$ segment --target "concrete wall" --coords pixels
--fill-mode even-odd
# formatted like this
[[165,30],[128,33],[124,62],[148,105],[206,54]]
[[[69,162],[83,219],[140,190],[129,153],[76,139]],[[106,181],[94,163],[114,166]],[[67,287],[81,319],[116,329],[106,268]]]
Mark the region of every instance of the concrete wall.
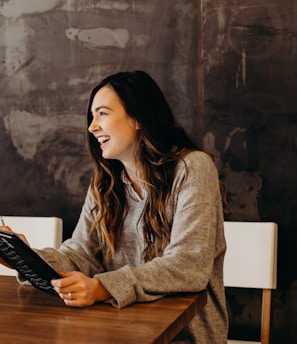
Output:
[[[85,146],[85,126],[87,102],[90,90],[103,76],[122,70],[143,69],[150,73],[162,87],[178,119],[196,141],[215,155],[217,166],[226,185],[230,206],[229,220],[276,221],[279,225],[279,288],[273,295],[272,342],[278,344],[297,342],[296,322],[297,318],[296,285],[297,276],[296,185],[296,91],[297,87],[296,56],[296,20],[297,4],[289,0],[263,0],[259,1],[233,0],[224,1],[204,0],[161,1],[157,0],[103,0],[99,1],[83,0],[0,0],[0,159],[0,212],[6,215],[58,215],[64,219],[64,238],[70,236],[77,220],[93,168]],[[236,292],[230,289],[228,296],[233,332],[243,325],[250,335],[259,319],[256,307],[259,303],[259,293]]]
[[[234,0],[210,1],[204,0],[203,5],[203,29],[204,109],[205,125],[204,146],[213,152],[217,159],[217,164],[225,182],[229,196],[230,212],[225,218],[232,220],[251,221],[276,221],[279,225],[278,291],[274,293],[272,321],[273,328],[271,341],[277,344],[297,342],[296,321],[297,313],[296,290],[297,264],[297,233],[296,229],[297,217],[297,185],[296,181],[297,163],[297,128],[296,124],[297,112],[297,70],[296,66],[297,50],[297,25],[296,21],[297,5],[294,1],[267,0],[257,1]],[[258,317],[255,305],[260,303],[258,293],[242,293],[243,299],[230,290],[229,302],[232,309],[232,321],[239,325],[253,326]]]
[[65,236],[69,236],[78,217],[93,167],[89,159],[84,142],[87,101],[92,88],[106,75],[123,70],[143,69],[151,74],[160,84],[183,125],[189,128],[192,135],[196,135],[194,122],[197,111],[197,83],[196,79],[197,57],[197,7],[195,1],[165,1],[161,6],[158,0],[137,1],[107,1],[53,0],[33,1],[12,0],[0,2],[0,52],[1,56],[0,75],[0,151],[2,167],[0,171],[1,190],[0,209],[3,214],[61,215],[65,222]]

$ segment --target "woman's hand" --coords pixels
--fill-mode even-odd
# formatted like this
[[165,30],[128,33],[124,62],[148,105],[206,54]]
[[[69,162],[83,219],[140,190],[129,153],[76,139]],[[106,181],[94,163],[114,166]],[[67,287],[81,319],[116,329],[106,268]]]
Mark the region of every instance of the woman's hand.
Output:
[[[18,234],[14,232],[13,231],[10,227],[6,226],[0,226],[0,230],[5,231],[12,233],[13,233],[19,237],[26,245],[30,246],[26,238],[23,234]],[[0,264],[1,264],[11,269],[13,269],[7,262],[0,257]]]
[[89,306],[93,304],[97,301],[104,301],[111,297],[110,293],[108,292],[98,279],[88,277],[80,272],[75,271],[71,272],[64,272],[60,273],[63,278],[59,279],[55,279],[51,281],[51,283],[56,291],[66,304],[70,306],[81,307]]

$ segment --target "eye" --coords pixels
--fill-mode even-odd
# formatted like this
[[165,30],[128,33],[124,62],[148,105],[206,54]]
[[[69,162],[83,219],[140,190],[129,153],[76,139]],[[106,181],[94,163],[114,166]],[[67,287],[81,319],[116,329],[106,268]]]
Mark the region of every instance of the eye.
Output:
[[104,111],[100,111],[99,114],[100,116],[104,116],[109,115]]

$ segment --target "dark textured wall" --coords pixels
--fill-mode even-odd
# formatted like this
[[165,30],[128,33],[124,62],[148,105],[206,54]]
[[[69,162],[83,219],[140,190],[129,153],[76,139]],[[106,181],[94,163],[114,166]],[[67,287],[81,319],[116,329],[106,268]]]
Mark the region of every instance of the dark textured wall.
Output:
[[[204,97],[205,134],[204,139],[205,146],[215,154],[218,166],[225,182],[229,196],[230,212],[226,217],[231,220],[262,221],[276,221],[279,226],[278,291],[274,294],[272,319],[273,327],[272,343],[297,343],[296,325],[297,321],[296,283],[297,239],[296,225],[297,221],[297,184],[296,180],[297,164],[297,99],[296,95],[297,83],[297,25],[296,21],[297,3],[292,1],[268,0],[257,1],[231,0],[226,1],[203,1],[204,23],[203,27]],[[239,324],[252,325],[258,316],[254,307],[259,301],[257,294],[245,293],[242,300],[231,290],[229,299],[232,310],[232,321]]]
[[[259,1],[233,0],[183,0],[177,1],[141,0],[137,1],[121,0],[46,0],[40,1],[0,0],[0,159],[0,213],[7,215],[58,215],[64,219],[64,237],[71,235],[82,204],[92,171],[92,165],[84,143],[86,110],[89,92],[102,77],[121,70],[144,69],[156,79],[164,91],[178,119],[194,139],[214,154],[216,163],[227,188],[230,210],[226,218],[232,220],[276,221],[279,225],[279,288],[273,295],[272,342],[278,344],[297,343],[297,293],[296,282],[297,278],[296,183],[296,91],[297,87],[296,56],[296,25],[297,4],[290,0]],[[229,290],[228,297],[233,333],[243,326],[250,335],[258,320],[259,293]]]
[[192,136],[196,136],[195,121],[197,110],[197,83],[196,79],[197,57],[197,7],[195,1],[164,1],[161,6],[159,0],[125,1],[94,1],[70,0],[16,1],[0,1],[0,91],[0,152],[1,160],[0,179],[1,183],[0,202],[1,213],[13,215],[58,215],[64,219],[65,226],[64,231],[65,237],[70,235],[77,220],[93,167],[85,148],[85,125],[87,102],[91,89],[106,75],[123,70],[143,69],[150,73],[160,84],[183,125],[187,127]]

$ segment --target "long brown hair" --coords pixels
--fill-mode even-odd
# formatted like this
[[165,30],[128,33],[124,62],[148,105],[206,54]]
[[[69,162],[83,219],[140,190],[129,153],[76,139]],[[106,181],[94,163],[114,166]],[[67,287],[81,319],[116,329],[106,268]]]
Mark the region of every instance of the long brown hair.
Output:
[[[143,261],[148,261],[161,254],[169,241],[172,224],[166,212],[166,207],[170,199],[176,164],[181,159],[187,151],[198,150],[197,146],[193,143],[182,128],[177,125],[169,106],[161,90],[154,80],[146,73],[141,71],[123,72],[107,77],[94,88],[90,97],[88,109],[88,127],[92,120],[91,106],[95,95],[104,86],[112,87],[121,100],[128,115],[137,120],[140,127],[140,142],[137,154],[138,161],[147,191],[148,197],[142,216],[142,223],[144,242]],[[90,152],[96,164],[96,168],[91,183],[91,190],[96,204],[92,212],[94,222],[91,230],[97,230],[100,242],[99,251],[105,248],[104,262],[108,262],[114,254],[120,239],[124,219],[128,210],[124,186],[121,177],[124,167],[120,161],[112,159],[104,159],[98,142],[91,133],[88,133],[88,141]]]

